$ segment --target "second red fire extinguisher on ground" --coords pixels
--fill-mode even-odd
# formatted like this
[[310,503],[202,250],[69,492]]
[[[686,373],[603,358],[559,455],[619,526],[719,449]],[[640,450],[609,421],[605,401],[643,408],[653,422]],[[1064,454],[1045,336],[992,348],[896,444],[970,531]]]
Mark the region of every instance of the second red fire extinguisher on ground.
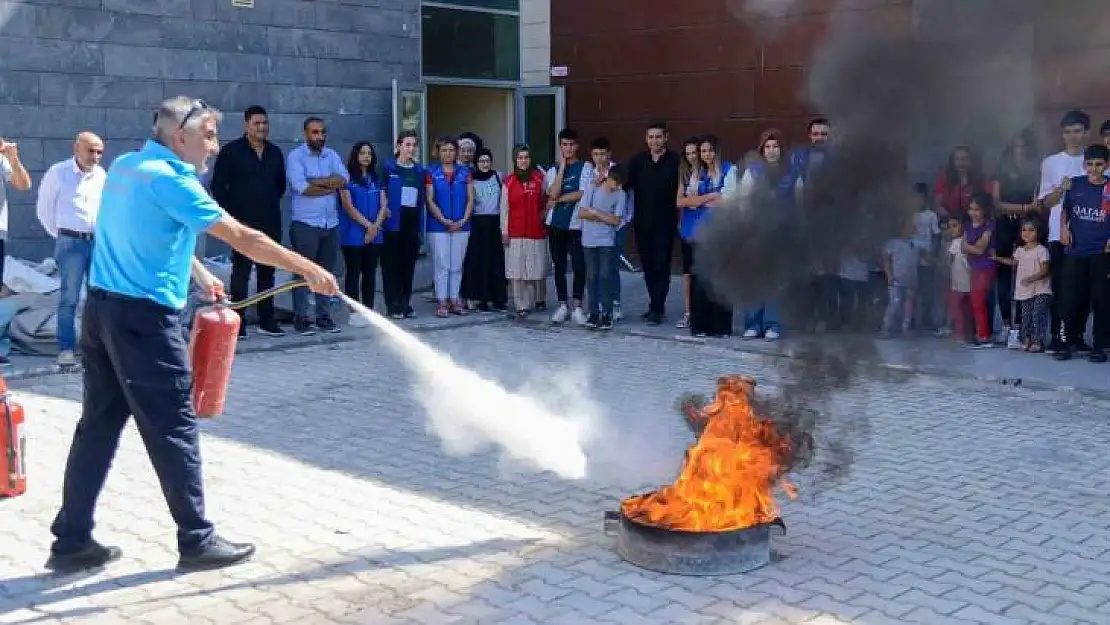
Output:
[[25,493],[27,486],[25,415],[23,407],[11,396],[5,380],[0,376],[0,455],[0,499],[15,497]]

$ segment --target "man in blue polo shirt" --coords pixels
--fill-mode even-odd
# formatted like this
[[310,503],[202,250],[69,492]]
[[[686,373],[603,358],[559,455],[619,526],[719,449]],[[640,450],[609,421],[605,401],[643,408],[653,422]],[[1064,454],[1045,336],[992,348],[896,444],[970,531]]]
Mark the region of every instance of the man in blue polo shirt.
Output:
[[258,263],[275,266],[305,277],[313,291],[330,296],[339,292],[335,278],[326,270],[284,248],[259,231],[245,227],[229,215],[208,195],[197,176],[219,149],[218,130],[221,114],[201,101],[180,96],[163,101],[154,120],[154,136],[141,149],[118,157],[107,172],[97,225],[79,348],[84,364],[82,414],[76,428],[65,471],[62,506],[51,528],[55,537],[48,566],[59,571],[99,567],[121,557],[120,548],[103,546],[92,538],[94,508],[128,418],[133,414],[178,530],[179,567],[186,570],[219,568],[245,561],[254,553],[254,545],[230,542],[216,535],[205,513],[199,447],[199,430],[191,399],[192,380],[182,315],[192,277],[212,300],[223,296],[223,285],[198,262],[194,254],[197,236],[205,231]]

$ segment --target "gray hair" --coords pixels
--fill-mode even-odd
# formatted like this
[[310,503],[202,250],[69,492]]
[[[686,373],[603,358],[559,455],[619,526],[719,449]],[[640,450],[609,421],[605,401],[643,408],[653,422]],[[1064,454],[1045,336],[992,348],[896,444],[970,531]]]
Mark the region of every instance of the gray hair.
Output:
[[163,143],[168,144],[174,132],[179,129],[195,130],[205,119],[213,119],[218,125],[222,120],[222,113],[217,109],[208,105],[202,100],[181,96],[176,96],[164,100],[160,105],[154,117],[153,132],[154,138]]

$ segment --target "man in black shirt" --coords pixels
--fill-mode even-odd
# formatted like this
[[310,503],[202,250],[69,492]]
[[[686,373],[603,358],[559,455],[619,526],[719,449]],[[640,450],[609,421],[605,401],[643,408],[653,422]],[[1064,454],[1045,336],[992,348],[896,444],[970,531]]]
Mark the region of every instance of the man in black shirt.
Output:
[[631,193],[634,203],[633,226],[637,250],[649,298],[649,310],[642,316],[649,325],[657,325],[663,322],[666,300],[670,287],[672,254],[678,221],[678,214],[676,205],[680,156],[667,148],[668,133],[666,123],[659,120],[648,125],[646,131],[647,150],[636,155],[629,162],[626,190]]
[[[268,140],[269,128],[267,111],[260,106],[252,106],[244,112],[246,131],[244,136],[228,143],[221,149],[214,167],[211,185],[212,196],[234,218],[246,225],[261,231],[277,242],[281,243],[282,219],[280,203],[287,186],[284,157],[280,148]],[[229,294],[233,302],[247,298],[250,274],[254,261],[233,250]],[[260,332],[270,336],[283,336],[284,332],[275,320],[273,298],[264,300],[257,305]],[[257,264],[257,292],[274,287],[275,268]],[[240,327],[240,338],[247,338],[246,323]]]

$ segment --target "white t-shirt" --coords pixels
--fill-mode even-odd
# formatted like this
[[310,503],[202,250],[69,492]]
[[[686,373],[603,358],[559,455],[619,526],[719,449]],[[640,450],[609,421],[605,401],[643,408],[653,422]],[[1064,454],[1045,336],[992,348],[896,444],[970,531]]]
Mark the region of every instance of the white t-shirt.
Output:
[[[1038,200],[1048,196],[1062,181],[1066,177],[1073,177],[1085,175],[1083,154],[1073,156],[1062,151],[1044,158],[1041,165],[1041,179],[1038,196]],[[1060,222],[1062,207],[1062,199],[1051,208],[1048,226],[1048,241],[1057,243],[1060,239]]]
[[951,290],[955,292],[964,293],[969,293],[971,290],[971,282],[970,267],[968,261],[967,256],[963,251],[961,246],[963,237],[951,240],[948,251],[951,261],[950,269],[951,283]]

